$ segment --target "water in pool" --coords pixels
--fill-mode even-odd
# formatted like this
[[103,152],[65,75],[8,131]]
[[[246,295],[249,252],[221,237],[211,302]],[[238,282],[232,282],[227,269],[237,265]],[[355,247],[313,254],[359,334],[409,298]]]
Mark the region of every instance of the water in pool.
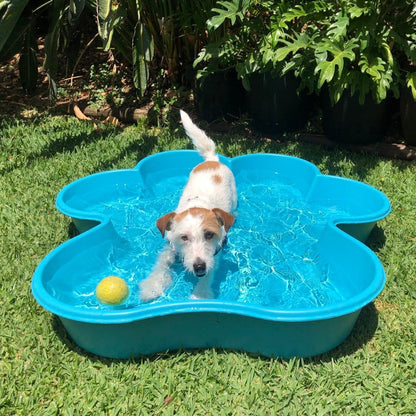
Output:
[[[213,287],[216,299],[264,306],[279,310],[297,310],[317,308],[340,302],[346,297],[331,281],[333,274],[327,264],[320,258],[316,248],[317,239],[333,213],[319,206],[307,204],[295,188],[268,175],[260,176],[241,172],[236,178],[239,198],[235,224],[229,231],[228,242],[220,254],[220,263],[214,279]],[[165,243],[155,225],[156,218],[175,209],[187,177],[173,177],[167,180],[153,182],[150,177],[151,188],[138,188],[136,193],[119,186],[117,199],[89,209],[109,215],[122,241],[114,245],[93,271],[79,271],[75,288],[64,294],[54,294],[65,298],[65,301],[82,308],[142,308],[138,294],[138,282],[149,274],[159,252]],[[121,306],[105,306],[96,300],[95,289],[99,281],[109,275],[116,275],[125,279],[129,286],[130,296]],[[183,270],[179,262],[173,266],[174,283],[161,298],[153,302],[158,304],[187,300],[191,294],[196,278]],[[67,268],[76,267],[69,260]]]

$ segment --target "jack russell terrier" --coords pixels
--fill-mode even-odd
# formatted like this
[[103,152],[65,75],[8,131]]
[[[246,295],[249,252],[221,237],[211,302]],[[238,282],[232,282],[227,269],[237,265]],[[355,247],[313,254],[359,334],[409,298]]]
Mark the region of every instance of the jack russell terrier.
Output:
[[215,144],[205,133],[194,124],[186,113],[181,110],[180,114],[185,131],[204,160],[192,170],[177,207],[174,212],[168,213],[157,220],[156,225],[163,237],[167,238],[168,243],[159,255],[151,273],[146,279],[140,282],[140,298],[144,303],[160,297],[172,283],[171,267],[177,257],[182,261],[186,270],[194,274],[198,279],[192,294],[191,299],[205,299],[213,297],[211,286],[212,279],[217,263],[215,256],[221,249],[226,240],[228,231],[234,222],[234,217],[231,213],[235,210],[237,203],[237,195],[235,181],[233,174],[227,166],[219,162]]

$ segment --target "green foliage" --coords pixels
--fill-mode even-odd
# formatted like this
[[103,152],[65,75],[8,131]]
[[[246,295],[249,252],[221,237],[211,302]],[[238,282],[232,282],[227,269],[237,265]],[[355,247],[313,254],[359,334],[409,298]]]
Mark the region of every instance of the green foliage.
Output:
[[11,1],[8,0],[0,2],[0,61],[9,59],[15,54],[20,52],[19,71],[22,87],[27,94],[32,94],[36,88],[38,69],[36,54],[37,47],[36,43],[36,39],[33,32],[33,19],[24,14],[28,1],[22,0]]
[[[318,91],[327,84],[332,102],[336,104],[345,90],[358,93],[361,103],[369,93],[378,103],[386,98],[388,91],[392,91],[397,97],[399,90],[400,70],[388,46],[391,39],[389,31],[385,24],[385,15],[392,11],[383,9],[385,2],[347,0],[342,2],[329,1],[324,4],[320,1],[310,1],[303,8],[301,4],[288,8],[281,16],[283,22],[278,22],[272,29],[277,40],[275,44],[276,56],[267,55],[264,60],[270,59],[275,67],[279,62],[283,63],[281,73],[292,70],[301,78],[303,87]],[[292,60],[305,69],[303,73],[292,66],[286,64]]]
[[[110,0],[54,0],[46,1],[39,6],[26,0],[8,1],[0,1],[0,59],[7,59],[23,49],[28,35],[35,39],[31,29],[34,25],[33,20],[43,13],[48,15],[48,27],[45,35],[45,55],[44,68],[49,78],[51,99],[55,100],[57,93],[56,79],[58,68],[62,65],[60,53],[66,58],[68,48],[74,44],[73,39],[76,33],[84,29],[79,25],[86,11],[97,16],[97,31],[103,42],[103,50],[112,50],[130,64],[137,92],[140,97],[144,95],[152,76],[156,77],[162,67],[170,83],[186,83],[186,77],[191,78],[190,71],[201,44],[206,42],[205,28],[209,13],[216,0],[163,0],[155,2],[154,0],[124,0],[117,2]],[[33,54],[26,45],[22,62],[22,79],[26,90],[33,90],[27,84],[29,80],[33,82]]]
[[100,36],[103,41],[103,46],[104,50],[109,50],[111,46],[113,36],[114,28],[118,26],[122,17],[121,16],[121,12],[124,10],[115,5],[113,6],[113,0],[98,0],[96,1],[90,1],[91,5],[96,7],[97,15],[98,32]]
[[32,34],[30,30],[25,34],[24,45],[21,52],[19,62],[19,69],[20,77],[23,89],[28,94],[32,94],[36,88],[38,73],[38,65],[36,53],[37,49],[37,45]]
[[[209,34],[208,39],[210,40],[201,50],[193,65],[199,69],[197,77],[203,77],[221,70],[236,68],[241,78],[246,81],[245,75],[254,72],[259,69],[258,60],[258,51],[257,46],[259,37],[265,34],[270,17],[268,11],[273,5],[273,0],[260,1],[256,0],[233,0],[225,2],[221,2],[222,8],[212,8],[213,17],[207,23]],[[248,82],[244,85],[249,88]]]
[[406,86],[410,89],[415,100],[416,102],[416,72],[410,72],[407,77],[407,81]]
[[244,16],[252,0],[232,0],[230,1],[218,1],[217,4],[223,7],[221,8],[214,7],[211,12],[217,13],[208,21],[208,28],[216,29],[224,23],[228,18],[232,26],[236,23],[237,19],[241,21],[244,19]]
[[[224,37],[207,45],[201,53],[195,64],[206,63],[199,73],[209,72],[210,68],[233,65],[247,87],[250,73],[271,71],[280,76],[292,71],[301,81],[300,87],[319,92],[326,85],[332,101],[336,103],[344,92],[357,93],[362,103],[369,94],[379,103],[392,93],[397,97],[401,88],[405,83],[412,89],[416,46],[416,7],[413,0],[345,0],[341,1],[333,0],[278,0],[263,2],[253,0],[245,2],[234,0],[221,3],[222,8],[215,8],[215,23],[207,26],[212,31],[225,28]],[[229,57],[234,56],[234,61]]]
[[[353,39],[344,45],[337,42],[332,42],[329,40],[325,40],[320,44],[320,48],[317,51],[321,58],[326,57],[326,59],[319,60],[319,61],[316,67],[316,72],[319,76],[317,86],[319,90],[325,82],[330,83],[334,77],[337,70],[338,74],[342,74],[344,67],[344,60],[353,61],[355,57],[354,49],[358,46]],[[328,54],[330,55],[328,60]]]
[[133,57],[134,79],[135,86],[140,90],[143,91],[147,88],[147,84],[150,76],[149,65],[153,58],[154,52],[154,46],[152,38],[148,29],[142,22],[138,22],[135,27],[133,38]]
[[[71,41],[71,35],[79,28],[80,18],[85,8],[85,0],[57,0],[28,2],[20,0],[12,1],[0,1],[0,60],[8,60],[15,54],[20,54],[19,65],[20,78],[24,91],[29,94],[35,91],[37,80],[37,49],[36,40],[38,36],[45,35],[45,55],[44,68],[49,78],[50,88],[50,96],[53,101],[56,97],[57,91],[55,78],[58,70],[58,53],[65,50]],[[38,29],[38,19],[47,17],[48,24],[46,29]]]
[[171,83],[184,82],[184,78],[191,67],[200,43],[205,41],[205,27],[209,11],[215,2],[214,0],[162,0],[156,2],[152,0],[127,0],[116,3],[109,0],[90,1],[90,3],[96,3],[99,27],[99,33],[102,39],[105,50],[113,48],[123,56],[132,66],[134,82],[139,96],[143,96],[148,86],[152,76],[156,77],[162,67]]
[[[9,38],[13,41],[15,38],[16,33],[14,29],[15,29],[18,24],[20,18],[29,0],[2,0],[0,3],[0,56],[3,56],[3,50]],[[19,26],[19,30],[21,29]]]

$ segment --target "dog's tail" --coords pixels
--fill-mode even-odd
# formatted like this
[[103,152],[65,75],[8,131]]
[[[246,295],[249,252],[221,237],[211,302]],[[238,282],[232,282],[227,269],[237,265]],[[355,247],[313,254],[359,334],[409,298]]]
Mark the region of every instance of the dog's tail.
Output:
[[192,121],[186,112],[180,109],[180,113],[183,125],[187,135],[191,138],[192,142],[200,154],[205,160],[217,161],[220,159],[216,153],[216,146],[212,139],[209,138],[204,131],[198,128]]

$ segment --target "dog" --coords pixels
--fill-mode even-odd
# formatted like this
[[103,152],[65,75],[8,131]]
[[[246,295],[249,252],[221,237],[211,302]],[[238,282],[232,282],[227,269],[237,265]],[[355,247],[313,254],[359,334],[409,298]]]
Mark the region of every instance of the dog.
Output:
[[233,213],[237,205],[237,193],[234,175],[228,167],[219,161],[215,143],[200,129],[193,123],[188,114],[181,110],[180,113],[184,129],[204,161],[196,166],[191,172],[178,204],[174,212],[167,213],[156,221],[156,225],[162,236],[166,238],[168,242],[160,254],[149,276],[140,283],[140,297],[143,302],[148,302],[161,296],[172,283],[171,267],[176,258],[180,259],[187,271],[194,274],[198,280],[191,295],[191,299],[208,299],[213,298],[211,286],[213,274],[217,265],[216,256],[226,241],[228,232],[235,219]]

